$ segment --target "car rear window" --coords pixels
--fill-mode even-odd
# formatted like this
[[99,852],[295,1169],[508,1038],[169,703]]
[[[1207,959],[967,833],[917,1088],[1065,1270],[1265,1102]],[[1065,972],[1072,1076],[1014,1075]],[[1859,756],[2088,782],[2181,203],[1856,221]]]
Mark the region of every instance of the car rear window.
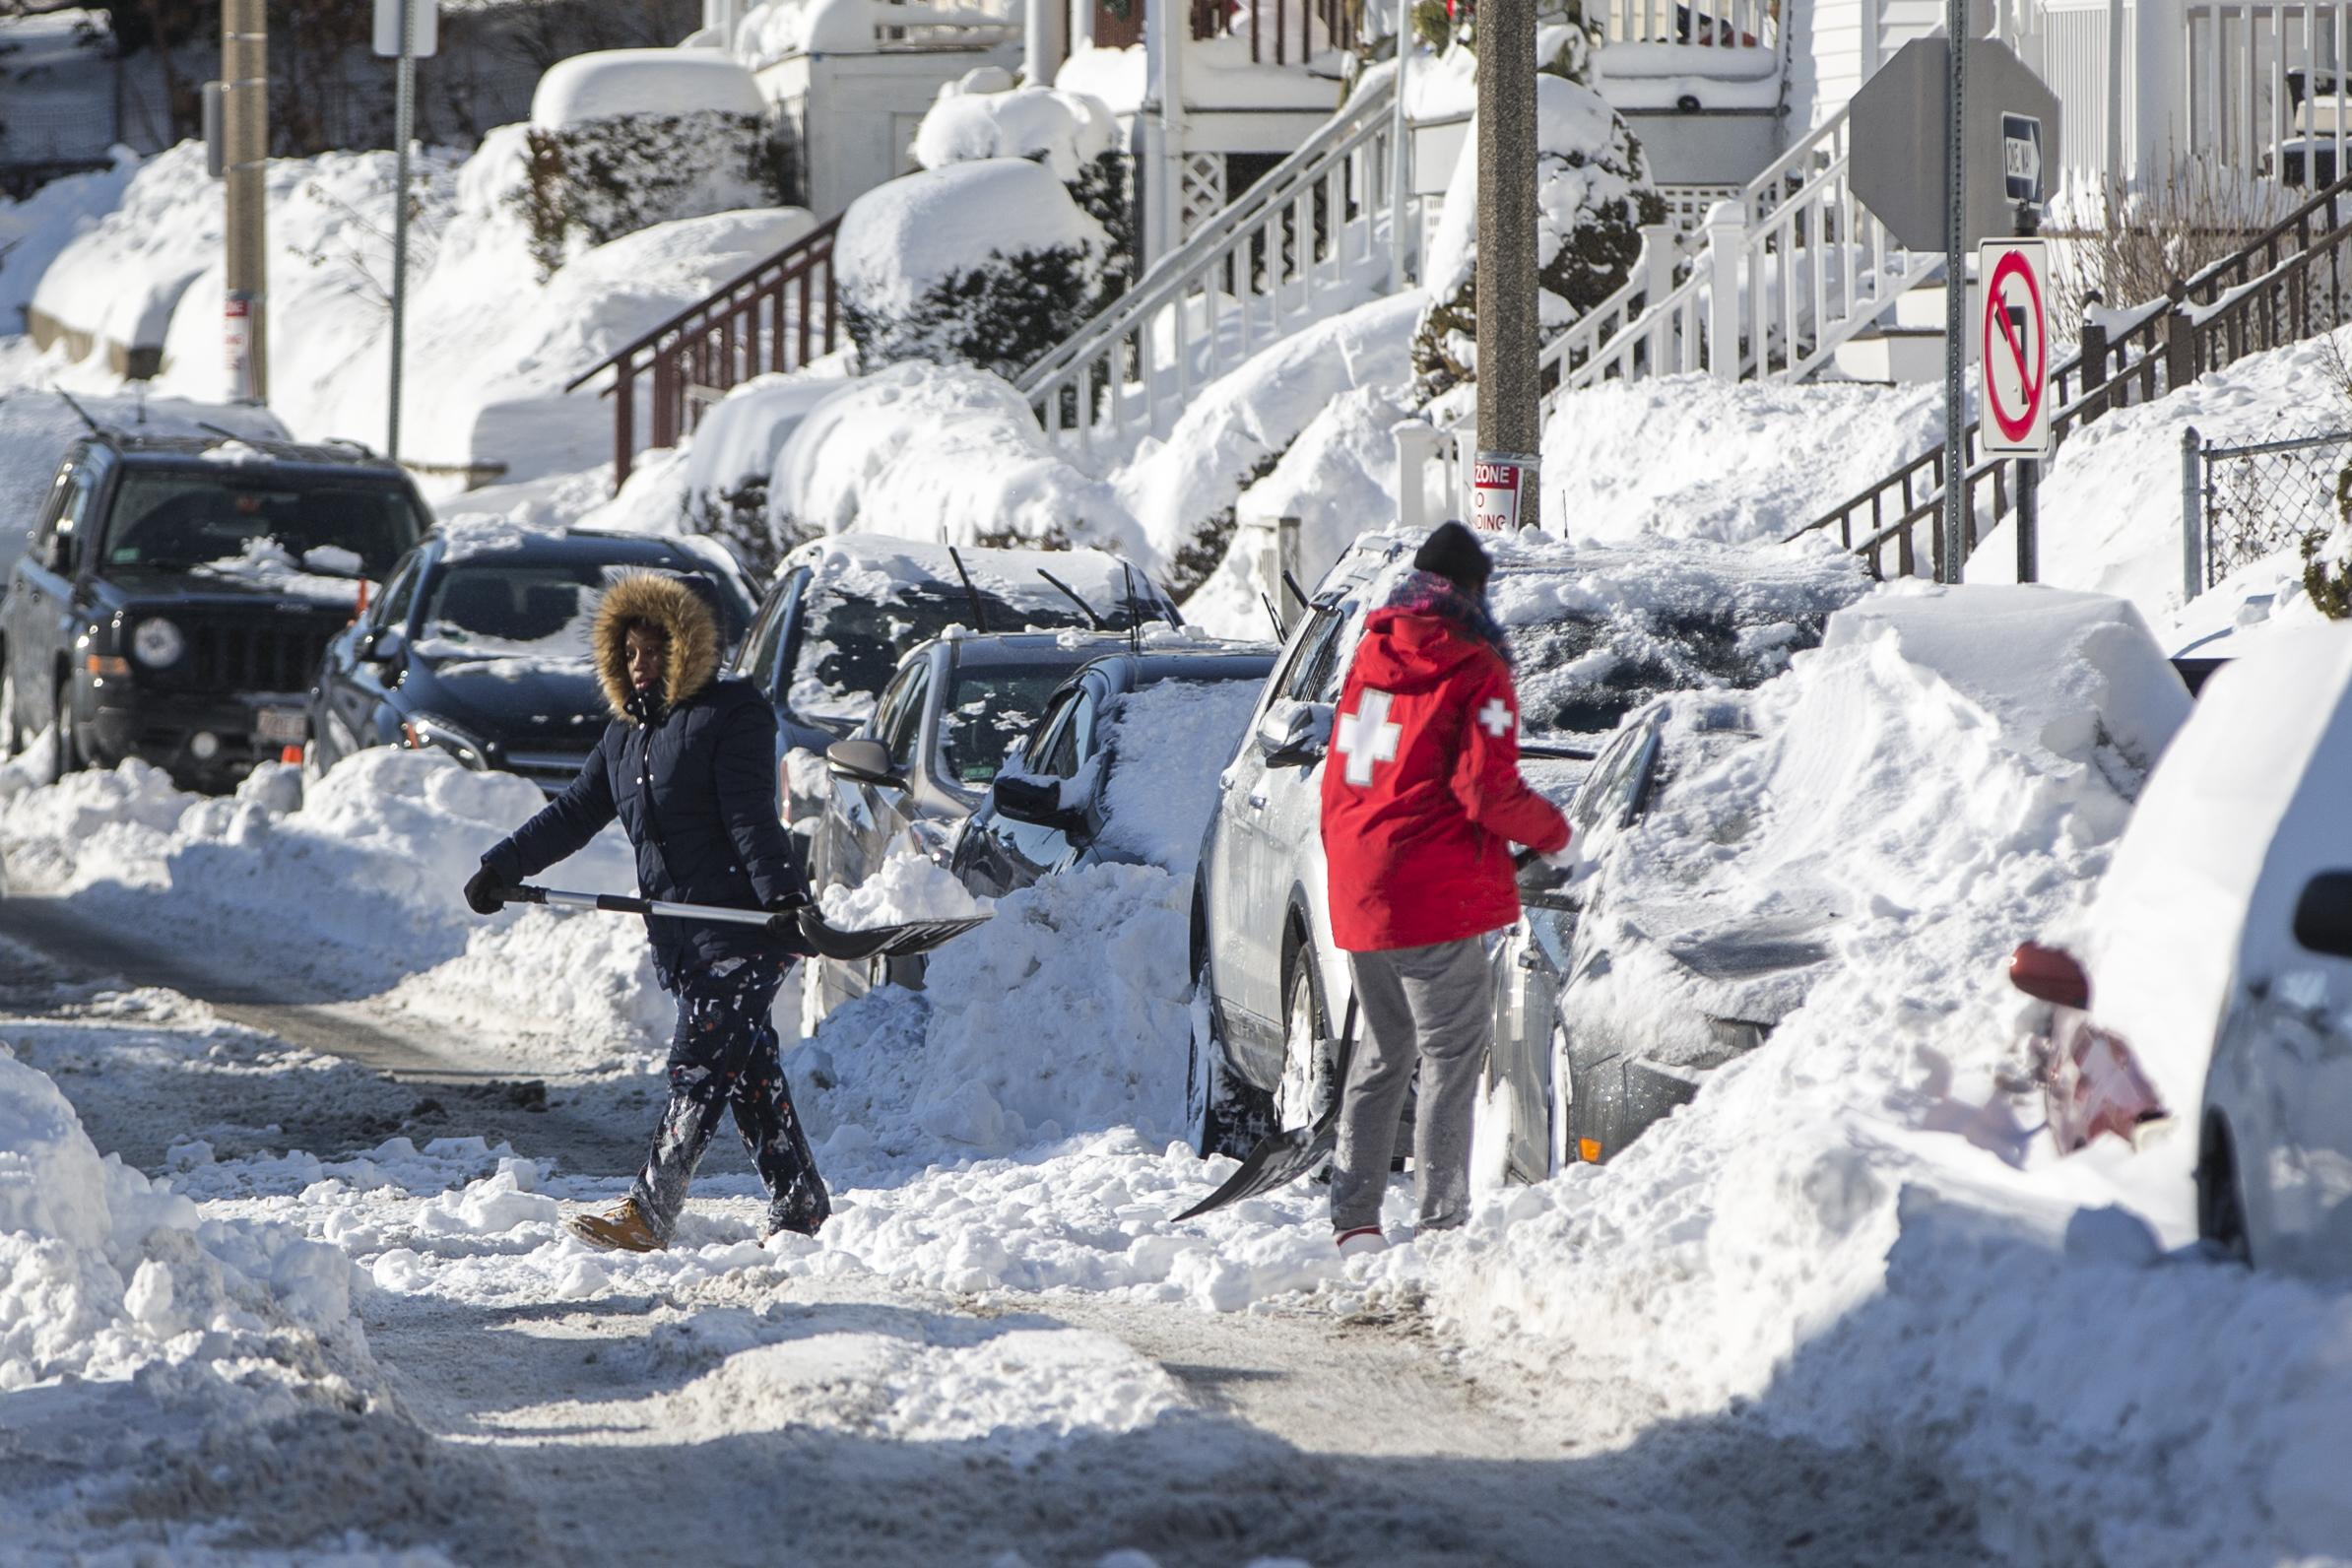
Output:
[[[419,627],[419,651],[427,657],[516,655],[577,659],[591,657],[591,633],[598,596],[619,576],[644,568],[592,561],[522,561],[475,557],[447,567],[432,583]],[[678,573],[715,614],[723,647],[739,641],[747,625],[743,598],[698,573]]]
[[[792,710],[805,720],[839,719],[862,722],[906,652],[956,624],[977,630],[971,602],[959,585],[907,584],[885,599],[855,597],[822,587],[811,589],[789,686]],[[1006,631],[1034,627],[1056,629],[1089,624],[1076,605],[1009,601],[984,591],[979,596],[988,631]]]
[[101,558],[109,565],[183,571],[201,565],[237,563],[253,556],[257,547],[274,547],[297,566],[331,575],[351,575],[354,568],[379,581],[423,534],[424,524],[405,486],[380,482],[274,484],[241,476],[133,470],[122,478],[107,521]]
[[1011,751],[1041,715],[1068,676],[1067,666],[1004,667],[960,670],[952,683],[940,718],[940,753],[945,776],[967,786],[982,787],[993,781]]

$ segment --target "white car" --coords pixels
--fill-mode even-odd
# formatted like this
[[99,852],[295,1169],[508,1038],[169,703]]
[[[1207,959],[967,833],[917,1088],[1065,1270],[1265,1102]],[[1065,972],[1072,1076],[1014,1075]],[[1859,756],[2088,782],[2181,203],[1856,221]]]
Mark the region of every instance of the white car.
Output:
[[2198,1231],[2211,1247],[2259,1265],[2313,1275],[2352,1276],[2352,624],[2276,629],[2214,675],[2148,784],[2093,907],[2075,993],[2101,1033],[2123,1041],[2172,1117],[2200,1105],[2195,1125],[2152,1143],[2142,1158],[2195,1163]]

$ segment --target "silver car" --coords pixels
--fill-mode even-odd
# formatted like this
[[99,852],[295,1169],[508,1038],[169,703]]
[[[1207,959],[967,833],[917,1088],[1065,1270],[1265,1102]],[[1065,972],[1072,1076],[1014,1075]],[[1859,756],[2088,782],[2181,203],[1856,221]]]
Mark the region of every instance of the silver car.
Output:
[[[1337,701],[1365,618],[1407,569],[1418,537],[1367,533],[1326,575],[1288,638],[1239,751],[1220,777],[1220,798],[1204,844],[1192,917],[1192,957],[1198,980],[1188,1103],[1195,1144],[1203,1151],[1244,1152],[1260,1135],[1311,1121],[1332,1099],[1343,1070],[1340,1028],[1350,988],[1347,964],[1332,941],[1319,823],[1321,769]],[[1624,716],[1669,691],[1753,685],[1818,639],[1826,615],[1868,590],[1861,571],[1840,560],[1765,556],[1708,546],[1649,546],[1623,551],[1583,550],[1535,536],[1495,543],[1496,568],[1489,595],[1512,639],[1526,727],[1521,749],[1530,784],[1566,804],[1587,762]],[[1541,1048],[1507,1039],[1495,1058],[1520,1105],[1549,1107],[1553,1071]]]

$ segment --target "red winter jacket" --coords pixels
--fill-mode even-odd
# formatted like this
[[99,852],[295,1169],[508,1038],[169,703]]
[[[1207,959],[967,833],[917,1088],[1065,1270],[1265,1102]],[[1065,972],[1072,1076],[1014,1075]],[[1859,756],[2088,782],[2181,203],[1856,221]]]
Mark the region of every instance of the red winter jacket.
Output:
[[1454,941],[1512,925],[1521,915],[1509,843],[1552,854],[1566,846],[1571,832],[1559,810],[1530,789],[1518,773],[1518,706],[1510,669],[1496,651],[1441,617],[1391,608],[1373,612],[1342,690],[1321,787],[1321,828],[1329,869],[1330,913],[1335,941],[1345,951],[1378,951]]

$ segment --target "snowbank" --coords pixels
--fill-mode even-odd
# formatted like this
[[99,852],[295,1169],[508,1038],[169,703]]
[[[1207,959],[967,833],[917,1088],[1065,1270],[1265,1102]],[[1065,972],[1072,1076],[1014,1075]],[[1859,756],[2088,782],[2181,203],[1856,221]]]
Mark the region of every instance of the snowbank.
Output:
[[751,70],[718,52],[689,49],[643,48],[595,51],[561,58],[546,71],[533,94],[531,125],[542,130],[559,129],[599,119],[629,115],[682,115],[712,111],[763,116],[767,108]]
[[1091,163],[1114,148],[1115,122],[1106,105],[1084,95],[1037,87],[996,92],[964,92],[947,83],[918,128],[912,151],[917,161],[927,170],[954,163],[1003,159],[1040,162],[1065,185],[1075,182]]
[[1074,469],[1046,439],[1024,400],[1003,379],[981,371],[905,362],[845,386],[802,418],[778,455],[768,493],[770,525],[783,537],[802,531],[934,534],[947,544],[1090,545],[1122,554],[1145,570],[1157,570],[1158,559],[1112,487]]
[[25,330],[21,314],[31,303],[35,287],[60,252],[70,245],[80,232],[118,207],[141,163],[128,149],[116,149],[111,168],[50,180],[23,201],[0,200],[0,335]]

